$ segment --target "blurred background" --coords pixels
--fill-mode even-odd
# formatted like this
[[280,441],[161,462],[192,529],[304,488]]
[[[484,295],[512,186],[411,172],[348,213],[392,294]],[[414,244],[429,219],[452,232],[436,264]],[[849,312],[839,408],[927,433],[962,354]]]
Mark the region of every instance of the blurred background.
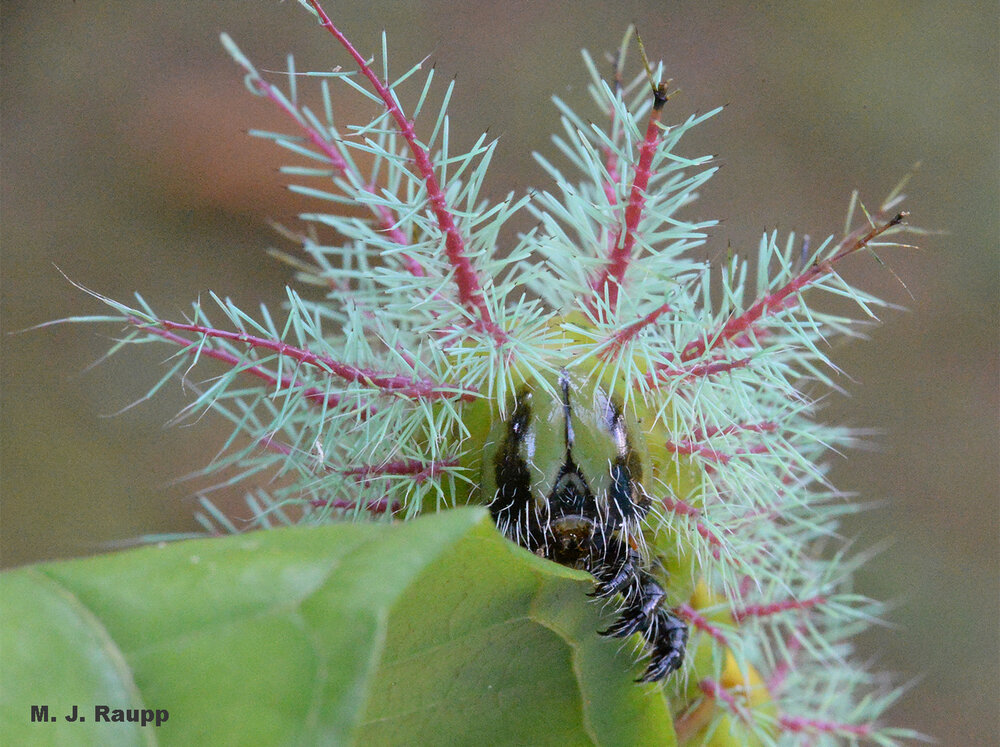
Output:
[[[705,255],[718,258],[730,242],[737,251],[753,251],[763,230],[808,232],[817,240],[841,228],[850,191],[857,188],[873,209],[917,160],[923,163],[907,189],[912,223],[935,230],[914,250],[894,250],[883,256],[908,289],[869,257],[853,257],[841,269],[850,280],[908,310],[886,312],[868,342],[854,342],[835,353],[847,395],[832,398],[826,419],[880,430],[872,448],[836,462],[836,485],[880,504],[848,527],[861,546],[884,548],[859,574],[858,591],[891,602],[890,626],[875,629],[861,641],[865,654],[912,685],[891,718],[951,745],[1000,744],[998,729],[998,249],[998,3],[852,2],[781,3],[627,2],[383,2],[331,3],[330,11],[365,54],[378,52],[383,27],[397,75],[429,53],[443,81],[458,76],[451,111],[453,134],[466,145],[484,130],[501,139],[486,193],[493,197],[547,183],[530,151],[554,152],[548,138],[559,122],[550,95],[571,101],[585,88],[579,48],[599,54],[616,47],[627,24],[637,23],[651,58],[662,58],[681,93],[668,103],[668,122],[726,103],[726,111],[691,133],[682,154],[716,153],[722,168],[688,216],[720,218]],[[209,461],[227,430],[210,417],[179,428],[166,425],[186,401],[179,383],[117,415],[155,384],[170,348],[148,346],[88,369],[109,347],[117,327],[68,326],[8,334],[57,318],[105,311],[61,276],[125,301],[137,290],[162,314],[176,318],[210,288],[251,312],[260,302],[278,307],[291,273],[264,252],[285,243],[267,225],[315,207],[285,190],[276,168],[289,160],[283,151],[246,135],[248,128],[288,129],[266,102],[249,95],[217,39],[228,31],[260,69],[281,69],[293,51],[300,69],[328,69],[348,59],[294,2],[205,0],[180,3],[6,2],[2,6],[2,318],[2,565],[104,552],[112,542],[148,533],[192,530],[196,483],[176,481]]]

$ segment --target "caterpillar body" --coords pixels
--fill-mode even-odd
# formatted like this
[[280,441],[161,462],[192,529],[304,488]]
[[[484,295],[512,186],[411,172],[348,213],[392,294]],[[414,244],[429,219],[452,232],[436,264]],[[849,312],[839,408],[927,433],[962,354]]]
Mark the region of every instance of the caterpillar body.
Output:
[[[400,520],[469,503],[486,506],[503,535],[539,556],[591,573],[596,596],[616,604],[616,617],[604,634],[637,637],[647,655],[638,680],[670,689],[680,740],[703,741],[732,727],[732,744],[772,743],[782,731],[854,737],[863,727],[849,722],[868,682],[846,655],[847,640],[875,608],[850,591],[850,578],[818,550],[836,535],[842,505],[826,479],[825,458],[833,447],[851,443],[850,432],[817,422],[818,398],[806,390],[830,384],[827,341],[854,329],[850,314],[809,309],[804,295],[825,292],[855,301],[866,314],[880,302],[840,279],[837,264],[902,230],[898,191],[854,226],[855,198],[844,233],[817,246],[772,232],[760,241],[754,285],[748,262],[730,255],[720,270],[690,256],[715,223],[680,217],[714,171],[711,157],[684,157],[677,152],[679,138],[718,109],[669,126],[663,120],[670,94],[650,67],[628,82],[623,73],[631,30],[614,59],[608,84],[587,54],[594,122],[558,100],[566,135],[555,144],[577,173],[573,180],[539,155],[557,188],[494,204],[479,195],[494,146],[482,139],[466,154],[451,153],[444,107],[420,138],[414,121],[428,98],[434,71],[428,72],[412,115],[403,112],[403,88],[418,77],[419,65],[394,79],[359,53],[315,1],[308,3],[357,68],[323,73],[320,113],[299,102],[292,63],[287,93],[263,76],[226,35],[222,43],[245,72],[249,90],[274,102],[292,120],[296,134],[258,133],[315,164],[289,170],[326,186],[297,188],[313,197],[363,207],[369,217],[326,213],[303,215],[308,231],[286,231],[306,256],[285,256],[318,299],[289,288],[286,321],[277,325],[266,311],[256,319],[228,300],[214,299],[235,330],[217,327],[200,304],[184,322],[165,319],[142,302],[136,308],[101,297],[133,331],[123,342],[165,341],[200,359],[213,358],[228,369],[201,393],[193,409],[217,409],[251,442],[216,463],[250,480],[268,471],[281,477],[276,486],[252,492],[253,527],[346,518]],[[343,131],[333,122],[334,84],[365,94],[382,108],[372,122]],[[520,211],[530,211],[538,225],[512,241],[500,231]],[[209,506],[208,526],[234,526]],[[183,355],[167,377],[191,365]],[[864,724],[885,745],[892,738]]]

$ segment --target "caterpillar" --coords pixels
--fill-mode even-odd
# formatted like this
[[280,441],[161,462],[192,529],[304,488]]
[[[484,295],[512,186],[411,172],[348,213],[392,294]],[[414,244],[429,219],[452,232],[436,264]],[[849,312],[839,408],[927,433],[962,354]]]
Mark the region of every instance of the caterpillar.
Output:
[[[565,133],[554,144],[576,176],[537,156],[556,187],[492,203],[481,194],[495,145],[482,137],[465,153],[452,152],[446,111],[453,83],[428,127],[423,126],[435,74],[416,65],[395,78],[360,52],[315,1],[307,6],[350,58],[353,68],[319,73],[319,110],[300,101],[295,67],[290,58],[287,91],[264,76],[225,34],[221,42],[244,72],[248,90],[271,101],[288,116],[294,133],[255,132],[310,163],[285,170],[310,184],[295,191],[330,202],[332,212],[303,214],[304,230],[282,229],[300,252],[278,254],[297,269],[298,288],[289,288],[284,321],[246,313],[230,300],[212,296],[228,325],[216,325],[200,302],[183,321],[164,318],[141,300],[135,307],[100,296],[131,330],[120,345],[161,340],[183,350],[164,380],[189,368],[192,359],[215,359],[225,370],[200,392],[190,412],[212,409],[229,419],[248,445],[234,445],[211,468],[235,471],[228,484],[270,472],[277,486],[250,493],[251,528],[349,518],[394,521],[468,504],[486,506],[503,536],[539,556],[591,573],[595,595],[616,607],[605,636],[637,636],[646,657],[637,681],[672,688],[678,735],[696,740],[734,719],[766,741],[781,731],[855,737],[875,727],[850,721],[866,680],[838,648],[876,607],[848,592],[849,576],[816,550],[834,535],[843,510],[826,479],[826,455],[853,440],[850,432],[818,421],[819,398],[808,390],[832,384],[825,343],[854,329],[851,313],[813,309],[805,296],[828,294],[853,301],[865,316],[882,302],[844,282],[836,269],[844,259],[885,245],[905,227],[899,188],[874,212],[852,197],[844,232],[814,247],[793,235],[764,234],[755,265],[733,253],[720,266],[694,257],[717,222],[687,220],[684,214],[715,170],[712,156],[682,156],[680,138],[720,109],[668,124],[670,87],[647,61],[631,80],[625,74],[631,28],[604,77],[586,52],[592,118],[557,99]],[[335,122],[335,88],[367,97],[381,109],[370,123],[343,128]],[[238,528],[205,501],[205,526]],[[511,238],[510,220],[526,211],[536,227]],[[363,216],[336,210],[344,204],[364,210]]]

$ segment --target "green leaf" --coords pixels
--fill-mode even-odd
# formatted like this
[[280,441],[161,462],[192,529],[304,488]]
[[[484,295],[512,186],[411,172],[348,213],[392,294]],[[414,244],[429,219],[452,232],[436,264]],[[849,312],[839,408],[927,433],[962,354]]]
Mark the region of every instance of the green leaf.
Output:
[[[2,675],[0,730],[8,744],[111,744],[218,745],[323,744],[492,745],[675,744],[663,689],[632,682],[640,671],[629,647],[595,634],[611,614],[584,596],[591,587],[587,575],[535,557],[502,538],[483,509],[459,509],[396,525],[358,524],[290,528],[215,539],[186,541],[78,560],[11,570],[0,577]],[[170,717],[161,725],[93,722],[98,704],[117,709],[165,709]],[[52,722],[31,723],[31,705],[47,705]],[[75,704],[86,723],[64,721]]]

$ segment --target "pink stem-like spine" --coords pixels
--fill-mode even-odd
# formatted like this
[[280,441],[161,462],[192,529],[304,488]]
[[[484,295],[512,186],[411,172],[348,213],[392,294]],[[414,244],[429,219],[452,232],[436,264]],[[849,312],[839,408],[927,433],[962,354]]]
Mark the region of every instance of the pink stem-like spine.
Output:
[[790,610],[806,610],[826,602],[826,597],[818,595],[802,600],[787,600],[761,605],[748,605],[740,609],[733,611],[733,618],[738,623],[750,617],[762,617],[769,616]]
[[680,615],[686,619],[697,629],[709,635],[717,642],[724,646],[728,646],[729,643],[722,630],[713,624],[697,610],[687,603],[683,603],[676,608]]
[[834,265],[842,259],[861,250],[886,231],[902,222],[908,214],[901,212],[883,223],[874,225],[863,231],[856,231],[841,242],[841,249],[828,259],[815,262],[779,289],[762,297],[743,313],[728,320],[716,334],[688,343],[682,351],[680,356],[682,361],[693,360],[731,340],[742,335],[750,335],[755,325],[765,316],[792,307],[798,303],[795,294],[820,279],[834,272]]
[[723,702],[729,707],[730,711],[744,722],[748,724],[752,723],[752,715],[742,704],[738,702],[736,696],[722,685],[722,684],[711,678],[705,678],[698,682],[698,687],[704,694]]
[[589,304],[591,311],[602,307],[599,300],[606,298],[609,312],[616,310],[619,291],[631,260],[636,240],[636,233],[646,202],[646,192],[652,173],[651,166],[662,132],[660,121],[663,106],[668,99],[662,83],[654,92],[654,103],[640,151],[628,202],[625,208],[625,227],[616,234],[606,265],[591,286],[594,293]]
[[428,400],[454,398],[468,401],[475,398],[475,393],[467,389],[446,386],[427,380],[414,380],[406,377],[344,364],[333,359],[277,340],[251,335],[244,332],[231,332],[196,324],[175,322],[161,319],[150,322],[131,316],[126,319],[131,324],[155,334],[157,329],[195,333],[204,337],[245,344],[253,348],[267,349],[305,365],[316,367],[347,381],[359,383],[401,396]]
[[666,495],[662,499],[662,503],[667,510],[690,519],[694,521],[696,530],[700,536],[708,542],[712,547],[711,551],[715,559],[720,559],[723,542],[701,519],[702,511],[681,499]]
[[708,446],[687,440],[676,441],[668,440],[665,445],[667,450],[672,453],[686,455],[695,455],[725,465],[735,457],[747,455],[767,453],[769,449],[766,444],[759,444],[743,449],[738,449],[729,453],[723,452]]
[[408,476],[413,478],[415,482],[420,483],[438,475],[446,468],[456,466],[459,462],[455,459],[426,462],[413,459],[390,462],[379,465],[365,465],[341,470],[343,474],[361,478],[366,481],[378,476]]
[[[332,167],[343,176],[352,175],[357,183],[361,183],[360,175],[353,170],[337,149],[323,134],[310,124],[281,96],[273,85],[258,76],[254,81],[255,86],[264,96],[295,121],[313,145],[320,149]],[[393,242],[406,247],[410,242],[404,232],[397,226],[394,214],[385,205],[377,205],[372,208],[376,215],[382,228]],[[421,277],[426,274],[420,263],[408,255],[402,255],[404,264],[412,275]],[[362,189],[375,195],[375,185],[367,185]]]
[[644,375],[649,384],[654,385],[663,380],[672,378],[683,379],[700,378],[720,374],[747,367],[751,364],[752,359],[748,357],[733,360],[721,356],[712,358],[708,361],[684,367],[677,367],[664,363],[656,363],[651,371]]
[[400,133],[407,143],[413,160],[425,184],[430,205],[439,226],[445,237],[445,251],[455,272],[455,279],[461,304],[478,316],[477,325],[487,333],[500,345],[508,340],[507,334],[494,321],[486,302],[482,286],[467,254],[465,243],[458,229],[434,170],[429,154],[417,139],[413,122],[404,115],[387,84],[380,78],[348,39],[333,23],[317,0],[309,0],[320,19],[321,25],[333,35],[354,60],[362,74],[367,78],[395,121]]
[[[129,318],[130,323],[140,326],[147,332],[185,348],[189,354],[207,357],[225,362],[235,368],[245,363],[243,359],[236,355],[227,351],[197,346],[195,342],[167,330],[149,326],[134,318]],[[285,376],[280,378],[261,366],[254,365],[240,369],[244,372],[263,380],[278,390],[287,390],[302,386],[293,377]],[[337,406],[342,400],[336,393],[328,393],[316,387],[303,387],[300,392],[307,400],[332,408]]]
[[632,323],[615,332],[609,339],[609,344],[601,352],[600,357],[609,358],[622,349],[627,343],[633,339],[646,327],[654,323],[664,313],[671,310],[670,304],[664,303],[653,311]]

